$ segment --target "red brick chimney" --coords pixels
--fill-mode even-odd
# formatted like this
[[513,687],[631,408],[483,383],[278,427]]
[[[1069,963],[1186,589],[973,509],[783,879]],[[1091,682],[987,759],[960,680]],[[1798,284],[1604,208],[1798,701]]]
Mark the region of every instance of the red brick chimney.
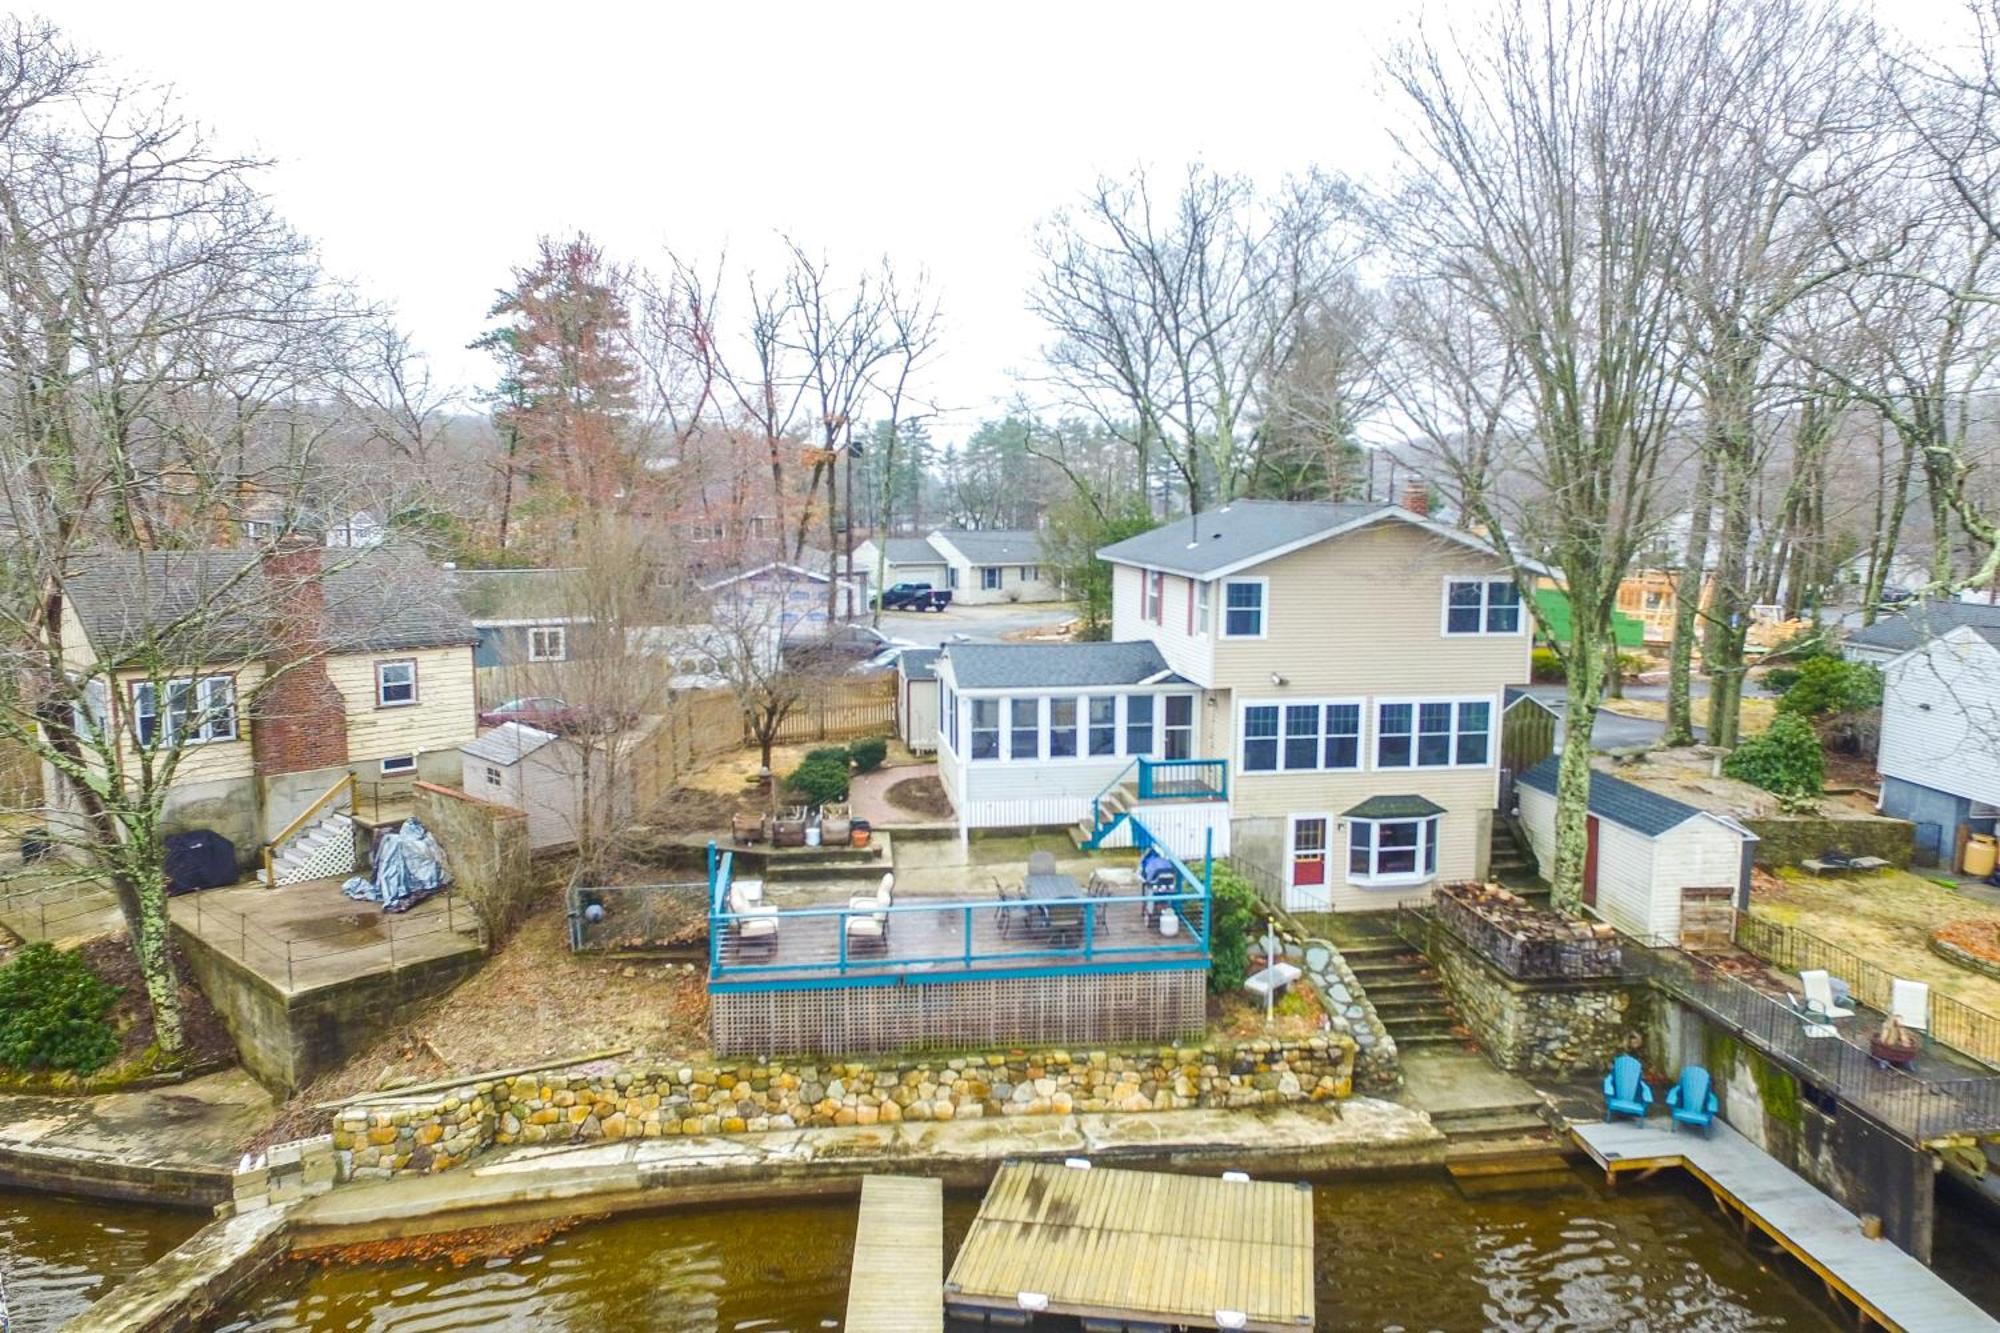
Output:
[[1401,501],[1401,507],[1418,516],[1428,516],[1430,511],[1430,498],[1427,485],[1419,478],[1411,478],[1405,484]]
[[260,691],[254,713],[251,749],[259,777],[344,766],[348,758],[345,702],[326,670],[324,659],[327,646],[321,546],[308,536],[286,536],[263,555],[263,589],[273,635],[265,664],[274,678]]

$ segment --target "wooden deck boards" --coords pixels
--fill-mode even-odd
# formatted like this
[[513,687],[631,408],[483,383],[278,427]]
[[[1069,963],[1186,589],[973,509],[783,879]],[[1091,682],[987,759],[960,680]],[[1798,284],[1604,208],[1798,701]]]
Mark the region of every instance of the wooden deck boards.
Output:
[[1101,1169],[1082,1170],[1051,1163],[1010,1163],[1001,1167],[953,1264],[946,1290],[948,1304],[1013,1310],[1024,1290],[1047,1296],[1049,1313],[1215,1328],[1217,1310],[1242,1311],[1251,1330],[1310,1328],[1314,1310],[1312,1194],[1308,1188],[1290,1183],[1229,1183],[1217,1177]]
[[1670,1133],[1663,1120],[1573,1123],[1571,1133],[1598,1163],[1611,1173],[1681,1165],[1730,1199],[1766,1232],[1885,1327],[1919,1333],[1956,1333],[1960,1330],[1993,1330],[2000,1326],[1925,1265],[1889,1241],[1864,1238],[1858,1217],[1717,1120],[1708,1138],[1694,1132]]
[[943,1333],[943,1250],[942,1181],[935,1179],[895,1176],[869,1176],[864,1178],[844,1328],[854,1333]]

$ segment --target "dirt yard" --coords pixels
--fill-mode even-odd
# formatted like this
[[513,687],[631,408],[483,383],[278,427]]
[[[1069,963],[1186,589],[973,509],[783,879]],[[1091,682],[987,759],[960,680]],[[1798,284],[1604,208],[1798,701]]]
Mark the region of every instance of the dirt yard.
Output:
[[1758,873],[1752,890],[1752,915],[1799,928],[1853,952],[1896,975],[1925,982],[1969,1005],[2000,1015],[2000,982],[1952,963],[1928,948],[1929,933],[1946,922],[1967,918],[2000,919],[2000,910],[1904,871],[1890,870],[1871,875],[1818,878],[1801,871],[1787,871],[1779,877]]
[[884,795],[892,805],[920,819],[943,820],[952,817],[953,807],[940,780],[935,776],[904,778],[890,786]]
[[639,1054],[669,1055],[702,1049],[707,1042],[707,999],[703,969],[678,963],[608,959],[570,953],[560,893],[552,885],[525,921],[477,973],[448,994],[410,1013],[406,1021],[335,1071],[320,1078],[294,1096],[262,1141],[268,1143],[321,1131],[328,1117],[313,1106],[395,1084],[414,1083],[627,1047]]
[[[1771,697],[1753,696],[1742,699],[1740,719],[1743,735],[1755,735],[1768,729],[1775,714],[1777,701]],[[1664,700],[1606,698],[1601,705],[1605,710],[1619,715],[1664,723],[1666,718],[1666,704]],[[1706,700],[1698,699],[1693,702],[1694,722],[1698,727],[1706,722]]]

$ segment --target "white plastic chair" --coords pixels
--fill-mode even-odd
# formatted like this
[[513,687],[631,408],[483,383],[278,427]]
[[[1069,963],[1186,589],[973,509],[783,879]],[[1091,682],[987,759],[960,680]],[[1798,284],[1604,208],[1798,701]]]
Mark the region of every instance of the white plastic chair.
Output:
[[893,905],[894,874],[890,872],[884,874],[875,893],[851,897],[849,904],[849,910],[866,914],[846,917],[845,928],[850,948],[858,944],[878,946],[886,951],[889,926],[889,916],[886,910]]
[[1835,1020],[1853,1017],[1853,1009],[1838,1006],[1835,1002],[1829,973],[1823,969],[1801,971],[1800,978],[1804,991],[1805,1008],[1817,1017]]
[[729,910],[735,919],[733,923],[735,938],[740,948],[755,944],[769,952],[776,952],[779,925],[779,908],[753,901],[742,884],[732,884],[728,897]]
[[1892,982],[1890,1013],[1901,1021],[1903,1027],[1913,1032],[1928,1033],[1929,991],[1928,984],[1896,977]]

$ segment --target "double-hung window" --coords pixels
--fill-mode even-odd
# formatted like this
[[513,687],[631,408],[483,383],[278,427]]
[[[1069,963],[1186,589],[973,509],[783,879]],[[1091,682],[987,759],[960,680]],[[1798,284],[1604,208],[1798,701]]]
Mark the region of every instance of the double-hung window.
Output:
[[1144,575],[1144,619],[1155,624],[1163,623],[1163,574],[1159,571],[1146,571]]
[[1446,583],[1445,634],[1455,636],[1517,634],[1521,629],[1523,611],[1519,586],[1510,579],[1451,579]]
[[1010,700],[1009,758],[1015,760],[1039,758],[1040,716],[1040,698],[1016,698]]
[[981,588],[988,591],[999,590],[1002,585],[1002,568],[997,566],[980,567]]
[[1164,696],[1163,758],[1170,760],[1193,758],[1194,696],[1185,694]]
[[1264,638],[1265,625],[1267,581],[1260,579],[1228,580],[1224,585],[1224,636],[1234,638]]
[[1348,879],[1358,884],[1404,884],[1422,882],[1436,875],[1439,817],[1434,815],[1416,819],[1350,819],[1348,826],[1349,858]]
[[954,692],[946,687],[943,698],[943,709],[946,735],[951,751],[955,754],[961,753],[958,708],[958,698]]
[[1194,632],[1201,636],[1209,635],[1211,622],[1212,584],[1197,580],[1194,584]]
[[385,708],[410,705],[417,702],[417,673],[415,661],[407,660],[380,662],[376,663],[377,689],[377,706]]
[[533,662],[559,662],[567,659],[566,646],[566,626],[535,626],[528,629],[528,661]]
[[999,721],[1000,701],[995,699],[973,699],[969,701],[969,724],[970,758],[974,760],[991,760],[1000,758],[1000,732]]
[[1376,768],[1434,768],[1486,766],[1491,755],[1491,701],[1486,699],[1377,702]]
[[1360,768],[1361,701],[1302,701],[1246,704],[1243,716],[1244,746],[1240,766],[1245,773],[1355,770]]
[[1130,695],[1126,701],[1126,753],[1131,756],[1150,756],[1154,750],[1154,697],[1150,695]]
[[1086,702],[1088,717],[1088,752],[1092,757],[1115,756],[1117,752],[1117,696],[1090,696]]
[[1078,700],[1073,697],[1051,697],[1049,701],[1049,740],[1048,749],[1050,758],[1069,758],[1078,755]]
[[233,676],[212,676],[164,681],[164,709],[161,705],[161,690],[152,682],[138,682],[131,687],[135,734],[141,746],[182,743],[193,744],[232,740],[237,738],[235,689]]

